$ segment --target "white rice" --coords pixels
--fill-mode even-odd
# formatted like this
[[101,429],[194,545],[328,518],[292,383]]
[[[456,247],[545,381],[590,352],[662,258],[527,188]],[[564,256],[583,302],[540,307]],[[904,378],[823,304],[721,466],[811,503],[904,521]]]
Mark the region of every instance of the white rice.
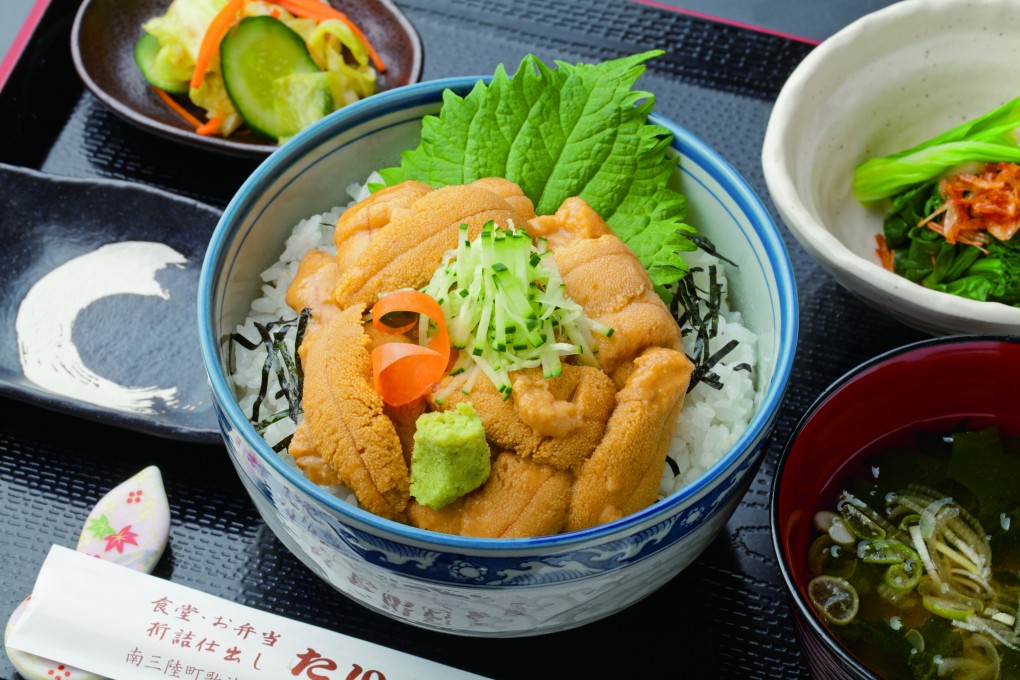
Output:
[[[687,395],[679,419],[660,484],[660,497],[666,497],[698,478],[726,452],[745,430],[758,405],[754,381],[757,362],[756,335],[742,325],[740,312],[729,307],[725,274],[727,264],[703,251],[683,255],[692,269],[701,268],[695,279],[700,289],[708,290],[708,265],[716,264],[718,282],[723,292],[717,335],[710,344],[710,354],[733,339],[740,344],[712,368],[723,386],[718,390],[701,381]],[[262,295],[252,302],[250,313],[245,323],[236,328],[237,333],[257,343],[260,336],[254,324],[295,318],[298,313],[285,303],[285,294],[305,253],[314,248],[333,254],[335,250],[332,241],[334,227],[339,216],[347,206],[338,206],[328,212],[302,220],[294,228],[278,261],[262,274]],[[251,352],[232,342],[234,358],[233,386],[243,413],[250,415],[259,392],[266,352],[259,347]],[[286,397],[279,395],[279,383],[271,373],[267,393],[260,409],[260,417],[287,409]],[[262,435],[270,446],[275,446],[295,431],[296,425],[290,418],[283,418],[264,429]],[[354,184],[347,188],[351,205],[369,195],[366,186]],[[344,487],[329,487],[330,491],[355,505],[354,494]],[[689,356],[693,352],[695,333],[685,331],[684,344]],[[290,465],[296,465],[284,448],[280,454]],[[297,330],[290,328],[288,340],[292,347]],[[374,174],[367,182],[380,182],[381,178]]]
[[[758,398],[754,382],[757,364],[757,336],[749,329],[743,326],[740,311],[730,308],[725,270],[729,265],[702,251],[684,254],[685,261],[695,271],[695,281],[702,290],[708,289],[708,266],[716,264],[717,280],[723,290],[717,333],[710,343],[710,355],[733,339],[739,344],[712,368],[723,387],[718,390],[700,381],[687,395],[680,414],[668,457],[676,464],[677,474],[666,464],[660,484],[660,496],[665,497],[685,486],[700,476],[726,453],[746,429],[757,408]],[[684,345],[689,357],[693,351],[696,335],[685,327]]]

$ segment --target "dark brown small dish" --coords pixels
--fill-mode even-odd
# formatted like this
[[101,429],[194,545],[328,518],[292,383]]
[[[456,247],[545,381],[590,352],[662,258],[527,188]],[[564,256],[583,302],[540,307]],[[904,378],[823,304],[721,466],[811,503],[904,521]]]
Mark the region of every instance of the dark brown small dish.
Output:
[[[147,83],[134,62],[133,51],[145,21],[166,11],[171,0],[137,0],[131,3],[120,0],[83,0],[72,27],[71,50],[75,67],[87,88],[114,113],[128,122],[158,135],[197,147],[239,156],[262,157],[274,151],[278,146],[258,134],[245,130],[236,132],[227,138],[197,135],[189,124],[162,102]],[[417,31],[403,13],[389,0],[329,0],[332,5],[343,12],[362,29],[388,67],[379,77],[379,90],[387,90],[417,82],[421,76],[423,65],[422,45]]]

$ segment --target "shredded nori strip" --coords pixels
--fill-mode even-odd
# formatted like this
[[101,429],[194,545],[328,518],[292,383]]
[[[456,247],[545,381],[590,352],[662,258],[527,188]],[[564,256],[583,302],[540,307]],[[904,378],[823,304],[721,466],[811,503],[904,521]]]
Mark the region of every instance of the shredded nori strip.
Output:
[[254,424],[255,430],[260,434],[270,425],[281,420],[290,415],[290,409],[279,411],[266,417],[260,421]]
[[720,313],[721,297],[721,288],[717,278],[717,268],[714,264],[709,267],[710,286],[709,297],[707,303],[711,325],[710,336],[715,337],[718,333],[718,321]]
[[[721,389],[723,385],[717,374],[711,371],[711,370],[724,356],[735,349],[739,343],[735,340],[730,340],[724,347],[714,353],[706,359],[696,363],[691,379],[691,386],[699,382],[703,382],[716,389]],[[707,342],[705,346],[707,350]]]
[[272,446],[272,450],[277,453],[281,452],[288,448],[292,440],[293,435],[287,435],[279,441],[276,445]]
[[[259,393],[254,401],[249,419],[260,432],[273,423],[289,416],[296,424],[302,412],[301,403],[303,388],[303,371],[297,350],[304,336],[311,313],[310,308],[305,308],[295,319],[281,319],[263,324],[255,322],[254,326],[260,335],[260,341],[254,341],[238,333],[231,334],[229,338],[248,351],[254,351],[261,347],[265,349],[266,357],[263,363]],[[287,399],[288,409],[260,419],[260,410],[267,394],[270,374],[275,374],[281,389],[273,396]],[[295,343],[290,347],[286,337],[289,330],[296,326]],[[286,443],[281,442],[273,450],[282,450],[281,444],[285,447]]]
[[735,267],[739,266],[721,254],[716,248],[712,241],[703,235],[699,234],[685,234],[686,238],[697,245],[703,251]]
[[[720,360],[738,346],[737,340],[731,340],[722,349],[712,352],[709,343],[717,336],[722,297],[722,288],[718,281],[716,265],[710,265],[708,269],[709,288],[706,292],[696,285],[694,278],[696,272],[705,271],[700,268],[693,268],[677,283],[669,309],[683,330],[684,335],[695,332],[695,339],[689,357],[695,366],[688,388],[688,393],[700,382],[718,390],[724,386],[720,378],[712,369]],[[709,248],[702,246],[706,251],[728,262],[717,253],[706,238]],[[744,363],[744,368],[751,368]],[[703,304],[706,312],[701,310]]]
[[666,463],[670,466],[672,476],[675,477],[680,474],[680,470],[678,465],[674,459],[669,456],[666,457]]
[[260,343],[247,339],[246,337],[238,333],[233,333],[230,337],[241,346],[250,351],[254,350],[258,347]]
[[295,340],[296,372],[299,395],[303,395],[303,367],[299,355],[297,355],[297,350],[302,344],[307,327],[308,322],[311,316],[311,308],[304,308],[299,315]]

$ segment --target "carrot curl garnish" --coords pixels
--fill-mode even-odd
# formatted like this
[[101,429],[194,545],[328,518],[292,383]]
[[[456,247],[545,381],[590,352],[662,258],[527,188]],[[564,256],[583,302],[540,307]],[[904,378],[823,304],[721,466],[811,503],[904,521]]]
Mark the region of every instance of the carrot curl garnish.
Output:
[[398,333],[408,330],[414,323],[397,328],[386,325],[382,320],[384,316],[393,312],[412,312],[425,315],[435,323],[437,331],[427,346],[405,342],[384,343],[373,350],[371,355],[375,390],[388,405],[398,406],[412,402],[423,396],[430,388],[441,380],[446,371],[450,356],[449,336],[441,307],[431,296],[413,290],[397,291],[382,298],[371,309],[373,327],[383,333]]
[[238,15],[243,8],[245,0],[230,0],[216,15],[211,22],[204,35],[196,59],[196,64],[189,87],[196,88],[200,87],[204,80],[205,73],[214,54],[218,51],[220,43],[232,25],[237,21]]

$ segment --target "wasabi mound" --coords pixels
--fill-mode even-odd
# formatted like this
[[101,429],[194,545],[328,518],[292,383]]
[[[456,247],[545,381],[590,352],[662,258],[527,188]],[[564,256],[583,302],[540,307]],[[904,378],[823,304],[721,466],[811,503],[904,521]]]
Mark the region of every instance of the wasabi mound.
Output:
[[417,419],[410,473],[410,495],[426,506],[438,510],[480,486],[488,479],[490,472],[490,452],[481,418],[469,403],[459,403],[456,410],[425,413]]

